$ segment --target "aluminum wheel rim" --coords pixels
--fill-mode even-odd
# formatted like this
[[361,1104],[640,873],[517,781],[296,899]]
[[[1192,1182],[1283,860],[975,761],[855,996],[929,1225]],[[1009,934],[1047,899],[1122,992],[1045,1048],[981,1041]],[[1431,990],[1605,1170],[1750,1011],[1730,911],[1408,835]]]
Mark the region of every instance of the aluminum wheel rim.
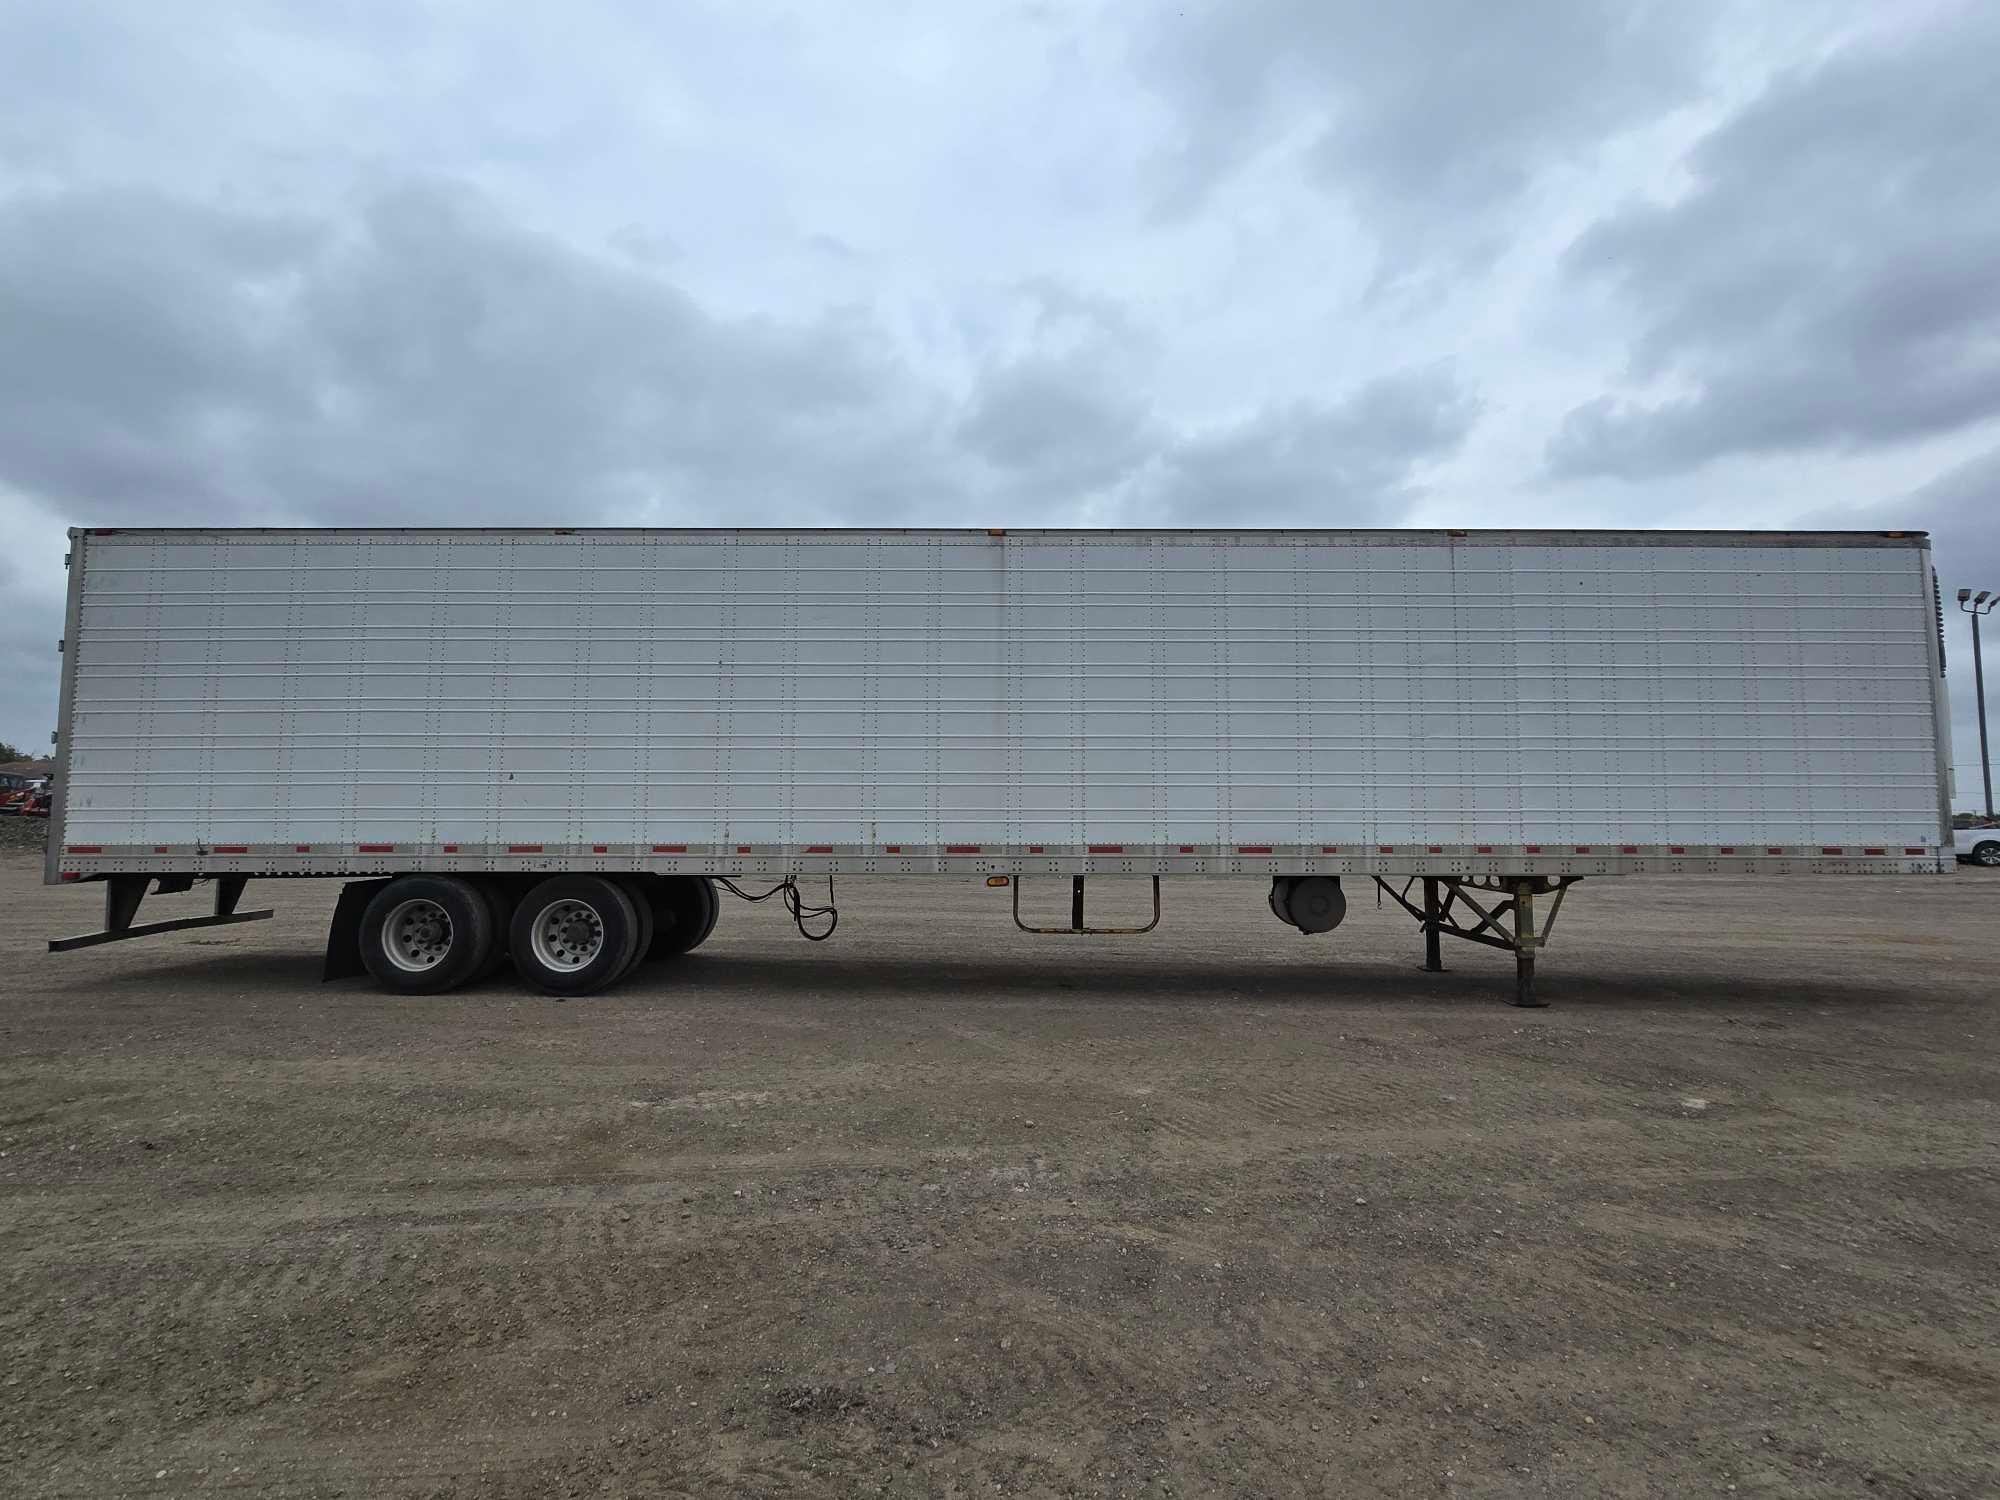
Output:
[[455,932],[448,912],[437,902],[424,898],[411,898],[400,903],[389,912],[382,929],[384,953],[394,966],[405,972],[424,973],[436,968],[450,953],[454,944]]
[[583,968],[602,953],[605,944],[604,921],[597,909],[584,901],[567,898],[552,903],[537,914],[531,931],[530,944],[536,960],[550,970],[569,972]]

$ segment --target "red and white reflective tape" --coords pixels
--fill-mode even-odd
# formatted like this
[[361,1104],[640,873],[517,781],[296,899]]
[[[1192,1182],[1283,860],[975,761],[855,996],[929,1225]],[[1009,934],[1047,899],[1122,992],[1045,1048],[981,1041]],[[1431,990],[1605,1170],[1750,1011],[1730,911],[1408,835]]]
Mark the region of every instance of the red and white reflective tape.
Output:
[[1721,862],[1744,868],[1799,864],[1942,861],[1946,852],[1933,845],[1729,845],[1581,844],[1572,842],[1327,844],[1131,842],[1066,844],[972,842],[853,844],[649,842],[245,842],[135,845],[66,844],[61,863],[93,873],[128,865],[136,869],[257,869],[337,872],[349,868],[476,868],[485,860],[531,869],[563,867],[567,861],[588,861],[586,868],[678,868],[685,865],[915,869],[921,862],[982,868],[996,864],[1118,861],[1122,869],[1153,863],[1163,871],[1241,872],[1282,866],[1357,872],[1486,873],[1529,866],[1544,872],[1613,873],[1669,861],[1676,870]]

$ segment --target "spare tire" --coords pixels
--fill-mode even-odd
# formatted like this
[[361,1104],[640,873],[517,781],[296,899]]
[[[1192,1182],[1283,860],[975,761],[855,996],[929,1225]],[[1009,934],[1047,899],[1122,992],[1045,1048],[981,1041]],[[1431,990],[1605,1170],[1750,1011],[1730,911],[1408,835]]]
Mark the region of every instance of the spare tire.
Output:
[[1346,902],[1338,877],[1332,876],[1275,877],[1269,899],[1271,910],[1282,920],[1306,933],[1319,933],[1329,931],[1338,926],[1345,916]]

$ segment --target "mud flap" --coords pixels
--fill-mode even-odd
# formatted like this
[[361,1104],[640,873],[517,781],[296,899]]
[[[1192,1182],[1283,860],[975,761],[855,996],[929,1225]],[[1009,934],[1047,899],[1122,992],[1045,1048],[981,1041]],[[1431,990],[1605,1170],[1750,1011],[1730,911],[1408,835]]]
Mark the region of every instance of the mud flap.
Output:
[[359,946],[359,927],[365,908],[378,891],[390,883],[390,877],[346,883],[343,887],[329,927],[322,982],[365,974]]

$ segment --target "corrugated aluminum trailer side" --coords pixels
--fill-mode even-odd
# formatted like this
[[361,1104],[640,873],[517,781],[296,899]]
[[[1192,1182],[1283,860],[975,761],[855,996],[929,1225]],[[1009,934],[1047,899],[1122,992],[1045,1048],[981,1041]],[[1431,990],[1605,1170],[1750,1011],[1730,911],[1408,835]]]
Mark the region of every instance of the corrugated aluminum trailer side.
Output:
[[[1430,906],[1411,908],[1434,934],[1484,887],[1483,938],[1573,877],[1643,871],[1837,873],[1943,869],[1948,767],[1934,586],[1920,533],[688,531],[94,531],[75,533],[51,879],[109,878],[132,908],[146,881],[303,875],[481,877],[504,898],[554,876],[640,876],[649,890],[708,888],[708,878],[826,873],[1246,873],[1275,879],[1273,909],[1299,926],[1335,920],[1339,875],[1423,877]],[[113,906],[105,935],[131,928],[131,910]],[[484,926],[513,921],[498,898]]]

